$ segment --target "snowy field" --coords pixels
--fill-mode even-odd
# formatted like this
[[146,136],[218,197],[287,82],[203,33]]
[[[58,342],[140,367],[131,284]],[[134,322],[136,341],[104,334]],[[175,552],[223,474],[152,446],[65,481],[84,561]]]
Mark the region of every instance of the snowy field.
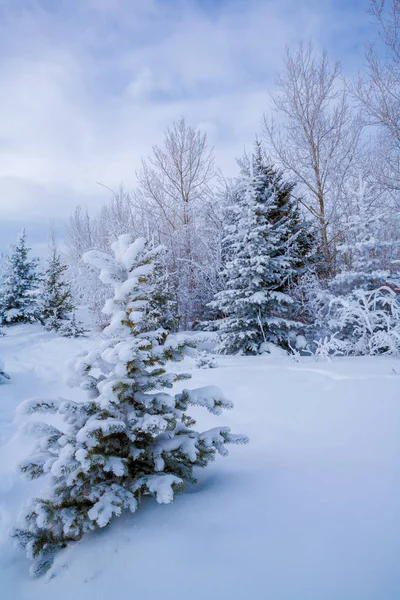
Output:
[[281,357],[221,358],[219,369],[197,369],[187,362],[194,378],[182,388],[216,384],[235,402],[235,409],[217,418],[198,410],[199,424],[204,427],[225,424],[251,438],[248,446],[231,446],[229,458],[221,458],[198,474],[199,484],[167,506],[146,498],[139,513],[116,519],[110,527],[90,535],[59,554],[51,571],[39,581],[28,578],[29,565],[22,552],[14,549],[8,535],[19,506],[43,485],[43,481],[26,483],[17,472],[17,463],[29,453],[34,442],[17,431],[23,423],[15,412],[21,401],[33,396],[78,398],[82,392],[66,387],[66,363],[81,349],[91,346],[91,339],[69,340],[55,337],[38,326],[18,326],[8,329],[8,336],[0,339],[0,352],[12,380],[0,387],[0,600],[107,600],[114,598],[153,600],[215,600],[396,600],[400,599],[400,360],[385,358],[350,358],[318,363],[306,358],[300,364]]

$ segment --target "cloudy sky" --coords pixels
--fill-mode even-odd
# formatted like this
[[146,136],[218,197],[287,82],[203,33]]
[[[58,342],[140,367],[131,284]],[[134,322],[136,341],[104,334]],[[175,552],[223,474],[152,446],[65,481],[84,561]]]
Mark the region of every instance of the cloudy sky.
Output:
[[162,140],[163,132],[173,119],[184,115],[190,123],[206,131],[215,150],[218,163],[228,175],[235,171],[235,159],[260,129],[261,114],[268,110],[269,98],[285,45],[312,38],[317,46],[326,48],[333,58],[341,58],[345,73],[350,75],[362,65],[366,39],[376,34],[366,10],[368,0],[0,0],[0,252],[13,240],[17,231],[25,224],[31,241],[37,249],[45,239],[49,220],[63,221],[77,204],[86,204],[92,211],[107,199],[107,191],[95,182],[115,188],[122,182],[128,187],[133,186],[140,157],[150,151],[151,145]]

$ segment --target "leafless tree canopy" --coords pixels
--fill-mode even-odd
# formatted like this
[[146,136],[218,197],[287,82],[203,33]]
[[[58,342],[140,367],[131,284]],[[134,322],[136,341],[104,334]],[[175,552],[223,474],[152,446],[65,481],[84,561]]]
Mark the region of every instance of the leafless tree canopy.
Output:
[[319,56],[310,43],[307,47],[301,42],[295,50],[286,49],[283,69],[277,83],[277,91],[271,95],[277,119],[264,116],[264,129],[272,157],[298,182],[303,204],[319,222],[322,248],[328,259],[331,254],[329,228],[337,217],[343,185],[356,155],[361,129],[360,119],[354,115],[349,104],[346,92],[340,81],[341,73],[340,64],[330,62],[325,51]]
[[205,279],[209,280],[211,271],[203,260],[204,254],[209,256],[209,264],[213,264],[214,224],[210,218],[213,213],[211,209],[216,173],[213,150],[208,147],[206,134],[190,126],[181,118],[168,128],[162,146],[154,145],[150,156],[142,161],[142,166],[138,174],[138,185],[133,197],[135,212],[153,240],[166,245],[169,250],[170,263],[169,268],[174,279],[179,308],[185,325],[199,317],[199,302],[198,295],[202,287],[200,281]]
[[366,70],[360,74],[351,88],[354,95],[363,109],[369,124],[378,128],[377,145],[382,160],[377,174],[382,185],[391,190],[400,190],[400,0],[371,0],[370,7],[370,13],[378,24],[380,37],[384,47],[383,52],[378,49],[377,44],[369,43],[366,54]]
[[[350,229],[359,216],[359,204],[354,200],[362,189],[365,214],[374,214],[380,223],[374,237],[385,247],[382,269],[399,259],[400,215],[400,0],[370,0],[369,9],[381,41],[380,45],[371,41],[366,52],[366,67],[353,82],[346,81],[339,62],[332,62],[325,51],[319,52],[310,44],[300,43],[293,48],[287,48],[275,90],[271,95],[272,110],[262,118],[265,144],[271,164],[282,171],[287,180],[296,184],[292,192],[301,204],[303,215],[317,231],[319,249],[324,257],[319,274],[324,273],[327,283],[340,269],[340,247],[349,242]],[[213,151],[208,144],[207,135],[180,118],[168,128],[161,143],[153,146],[149,155],[142,160],[134,190],[110,190],[110,200],[93,217],[82,207],[76,208],[67,225],[67,245],[78,296],[98,310],[101,305],[104,291],[79,259],[90,248],[108,249],[111,242],[124,232],[146,237],[155,244],[164,244],[168,249],[164,265],[169,287],[173,291],[183,329],[205,318],[208,303],[223,286],[223,266],[231,252],[224,241],[224,227],[233,213],[232,208],[237,202],[235,180],[221,191]]]
[[192,223],[195,218],[199,208],[210,198],[212,182],[216,174],[212,149],[208,148],[206,135],[187,125],[185,119],[181,119],[173,124],[172,128],[167,129],[163,145],[154,145],[150,156],[142,160],[142,167],[138,174],[138,181],[139,185],[134,196],[137,209],[149,211],[159,219],[168,230],[167,235],[178,228]]

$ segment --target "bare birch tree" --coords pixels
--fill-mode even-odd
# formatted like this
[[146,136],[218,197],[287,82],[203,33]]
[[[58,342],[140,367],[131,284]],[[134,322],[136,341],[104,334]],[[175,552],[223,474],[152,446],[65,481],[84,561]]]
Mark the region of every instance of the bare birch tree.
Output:
[[396,192],[400,191],[400,0],[371,0],[369,10],[379,26],[380,38],[384,45],[385,52],[380,52],[378,47],[372,43],[368,46],[366,54],[367,67],[365,72],[361,73],[352,87],[352,91],[362,107],[369,125],[378,127],[378,142],[376,146],[379,150],[378,155],[381,159],[376,174],[379,183],[387,190]]
[[338,218],[343,184],[353,163],[359,142],[361,130],[361,123],[350,107],[345,89],[341,85],[341,69],[339,63],[330,63],[326,51],[318,56],[310,43],[307,47],[300,43],[295,51],[286,50],[283,69],[277,81],[277,91],[271,95],[274,110],[277,114],[277,119],[264,116],[264,129],[267,141],[273,160],[282,166],[297,183],[300,194],[299,200],[316,219],[320,233],[321,249],[325,256],[328,270],[332,262],[334,238],[336,234],[334,225]]
[[103,186],[110,190],[111,194],[110,200],[105,204],[101,208],[97,218],[93,220],[94,226],[94,234],[96,247],[104,249],[108,251],[112,242],[116,241],[121,234],[130,233],[137,236],[139,235],[140,226],[135,214],[130,192],[121,185],[116,192],[107,186]]
[[90,217],[87,210],[81,206],[77,206],[69,218],[65,225],[66,233],[66,243],[67,251],[69,256],[70,262],[79,262],[83,253],[92,248],[95,247],[95,229],[93,221]]
[[142,223],[147,222],[148,235],[158,243],[165,244],[169,250],[169,268],[176,292],[178,305],[182,320],[182,325],[185,329],[200,316],[198,295],[201,287],[201,282],[207,279],[207,262],[200,258],[209,250],[207,227],[205,221],[213,194],[213,184],[216,173],[214,162],[213,150],[208,147],[206,134],[190,126],[181,118],[168,128],[162,146],[154,145],[150,156],[142,160],[142,166],[138,174],[138,186],[134,194],[134,201],[137,214],[141,214]]

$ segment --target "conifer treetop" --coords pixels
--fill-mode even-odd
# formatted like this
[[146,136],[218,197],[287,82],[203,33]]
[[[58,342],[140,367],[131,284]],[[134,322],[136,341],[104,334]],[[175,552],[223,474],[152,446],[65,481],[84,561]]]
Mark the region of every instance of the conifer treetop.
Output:
[[231,209],[231,218],[226,227],[225,244],[229,247],[228,258],[222,276],[225,286],[210,305],[224,315],[218,324],[224,351],[231,352],[259,353],[261,346],[271,342],[289,349],[289,336],[304,326],[296,314],[296,302],[288,290],[304,271],[304,266],[312,247],[312,238],[307,231],[307,224],[301,219],[297,201],[292,196],[293,184],[284,180],[281,172],[273,167],[266,158],[259,143],[256,143],[254,154],[240,162],[241,172],[235,183],[234,203]]
[[68,267],[62,262],[60,253],[57,247],[55,240],[53,239],[50,246],[50,252],[47,261],[47,267],[44,274],[42,284],[39,304],[41,321],[48,330],[55,331],[61,335],[65,335],[69,330],[73,336],[73,329],[78,336],[80,329],[78,323],[71,324],[71,321],[74,317],[74,312],[75,308],[72,302],[70,285],[66,282],[65,275]]

